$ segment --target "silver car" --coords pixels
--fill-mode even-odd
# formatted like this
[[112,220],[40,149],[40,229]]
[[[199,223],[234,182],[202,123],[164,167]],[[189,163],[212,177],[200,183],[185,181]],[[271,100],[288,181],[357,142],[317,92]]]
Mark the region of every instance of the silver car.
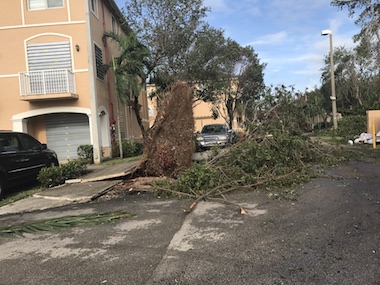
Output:
[[235,138],[235,133],[232,129],[228,129],[228,127],[224,124],[210,124],[203,127],[201,132],[197,134],[196,139],[196,144],[197,150],[202,150],[213,147],[222,147],[227,146],[233,143]]

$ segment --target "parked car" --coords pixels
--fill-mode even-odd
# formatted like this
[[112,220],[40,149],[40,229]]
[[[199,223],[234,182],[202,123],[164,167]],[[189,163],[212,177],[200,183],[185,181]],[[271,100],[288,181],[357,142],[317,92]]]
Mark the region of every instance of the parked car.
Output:
[[39,172],[42,167],[48,167],[52,165],[59,165],[57,155],[53,150],[48,149],[46,144],[41,143],[30,135],[24,133],[8,131],[0,131],[0,197],[3,193],[4,189],[30,181],[37,178]]
[[208,125],[204,125],[200,133],[197,133],[196,138],[196,144],[197,150],[202,150],[213,147],[217,146],[218,147],[222,147],[227,146],[231,144],[235,141],[235,133],[232,129],[228,129],[228,127],[224,124],[212,124]]

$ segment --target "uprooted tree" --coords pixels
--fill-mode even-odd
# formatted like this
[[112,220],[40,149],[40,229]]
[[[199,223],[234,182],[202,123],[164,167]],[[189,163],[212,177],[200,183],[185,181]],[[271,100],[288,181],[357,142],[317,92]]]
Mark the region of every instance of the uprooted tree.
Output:
[[[235,42],[233,48],[226,50],[226,42],[233,42],[224,38],[223,31],[212,28],[204,22],[208,8],[203,5],[203,0],[156,0],[152,1],[138,0],[127,0],[125,6],[125,16],[128,26],[137,33],[138,41],[134,41],[133,50],[135,56],[130,56],[124,61],[122,56],[116,61],[121,65],[117,70],[124,71],[130,60],[143,63],[144,67],[143,73],[139,72],[141,89],[144,89],[146,82],[154,83],[158,90],[157,95],[159,115],[152,129],[145,130],[139,115],[138,95],[133,97],[134,108],[144,139],[146,159],[144,170],[147,174],[158,176],[163,175],[174,176],[180,171],[190,166],[193,152],[193,128],[194,120],[191,113],[183,111],[182,107],[191,108],[191,104],[187,105],[188,99],[194,95],[192,90],[204,82],[223,82],[224,86],[231,86],[231,78],[226,79],[226,72],[230,77],[232,67],[225,62],[231,50],[236,47],[238,54],[234,53],[234,57],[239,57],[240,63],[247,71],[257,58],[252,49],[243,49]],[[231,118],[236,104],[231,101],[229,96],[227,105],[233,107],[228,109]],[[209,92],[208,96],[219,97],[219,88],[217,92]],[[248,59],[252,59],[247,66],[242,62]],[[111,33],[109,38],[116,40]],[[181,84],[177,86],[177,82],[187,82]],[[178,153],[172,149],[181,149]],[[119,38],[117,43],[124,43]],[[146,49],[150,51],[146,57]],[[228,63],[235,61],[233,57]],[[181,123],[185,118],[187,123]],[[176,139],[175,144],[170,139]],[[127,50],[128,44],[122,51]],[[222,43],[222,50],[218,43]],[[182,96],[181,93],[190,95]],[[126,55],[123,51],[121,55]]]
[[145,147],[144,152],[147,157],[142,170],[146,175],[175,177],[182,171],[191,166],[192,162],[192,156],[194,152],[194,143],[193,139],[194,129],[194,122],[192,105],[193,99],[193,88],[184,83],[179,83],[174,85],[168,90],[165,93],[161,100],[159,97],[157,101],[158,107],[158,113],[154,124],[147,132],[144,143]]
[[[263,186],[264,191],[268,191],[268,195],[286,198],[294,198],[292,186],[306,181],[315,175],[315,164],[324,165],[335,163],[345,158],[340,154],[340,149],[333,146],[325,146],[302,134],[305,118],[302,112],[302,104],[295,99],[294,93],[283,86],[267,89],[267,94],[251,108],[251,113],[246,114],[251,117],[247,122],[247,132],[244,138],[230,148],[216,152],[210,160],[195,164],[179,174],[176,180],[168,182],[165,186],[153,184],[153,189],[159,191],[193,199],[193,203],[185,211],[191,211],[200,200],[220,201],[224,203],[235,204],[228,199],[226,194],[237,189],[251,190]],[[241,206],[241,214],[246,212]]]

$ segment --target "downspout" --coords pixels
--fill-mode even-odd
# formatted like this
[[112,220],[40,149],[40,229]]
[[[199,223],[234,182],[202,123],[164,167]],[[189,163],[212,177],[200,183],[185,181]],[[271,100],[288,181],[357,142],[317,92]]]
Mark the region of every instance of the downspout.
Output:
[[[116,122],[114,116],[114,111],[112,99],[111,94],[110,77],[110,73],[111,72],[107,71],[107,90],[109,101],[110,116],[109,116],[111,127],[110,125],[111,135],[111,139],[114,140],[113,129],[112,124],[113,126]],[[103,31],[103,35],[106,31],[105,14],[104,4],[104,1],[102,1],[102,19]],[[108,46],[106,41],[104,41],[105,54],[105,58],[107,65],[110,61],[108,49]]]

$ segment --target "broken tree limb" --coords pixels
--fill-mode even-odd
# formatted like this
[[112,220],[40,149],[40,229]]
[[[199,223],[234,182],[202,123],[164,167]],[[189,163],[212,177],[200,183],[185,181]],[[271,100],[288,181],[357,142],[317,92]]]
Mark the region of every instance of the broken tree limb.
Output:
[[239,207],[240,211],[240,212],[242,215],[246,215],[247,213],[245,209],[239,204],[235,202],[230,201],[225,198],[213,198],[211,197],[207,199],[210,201],[220,202],[222,203],[231,205]]

